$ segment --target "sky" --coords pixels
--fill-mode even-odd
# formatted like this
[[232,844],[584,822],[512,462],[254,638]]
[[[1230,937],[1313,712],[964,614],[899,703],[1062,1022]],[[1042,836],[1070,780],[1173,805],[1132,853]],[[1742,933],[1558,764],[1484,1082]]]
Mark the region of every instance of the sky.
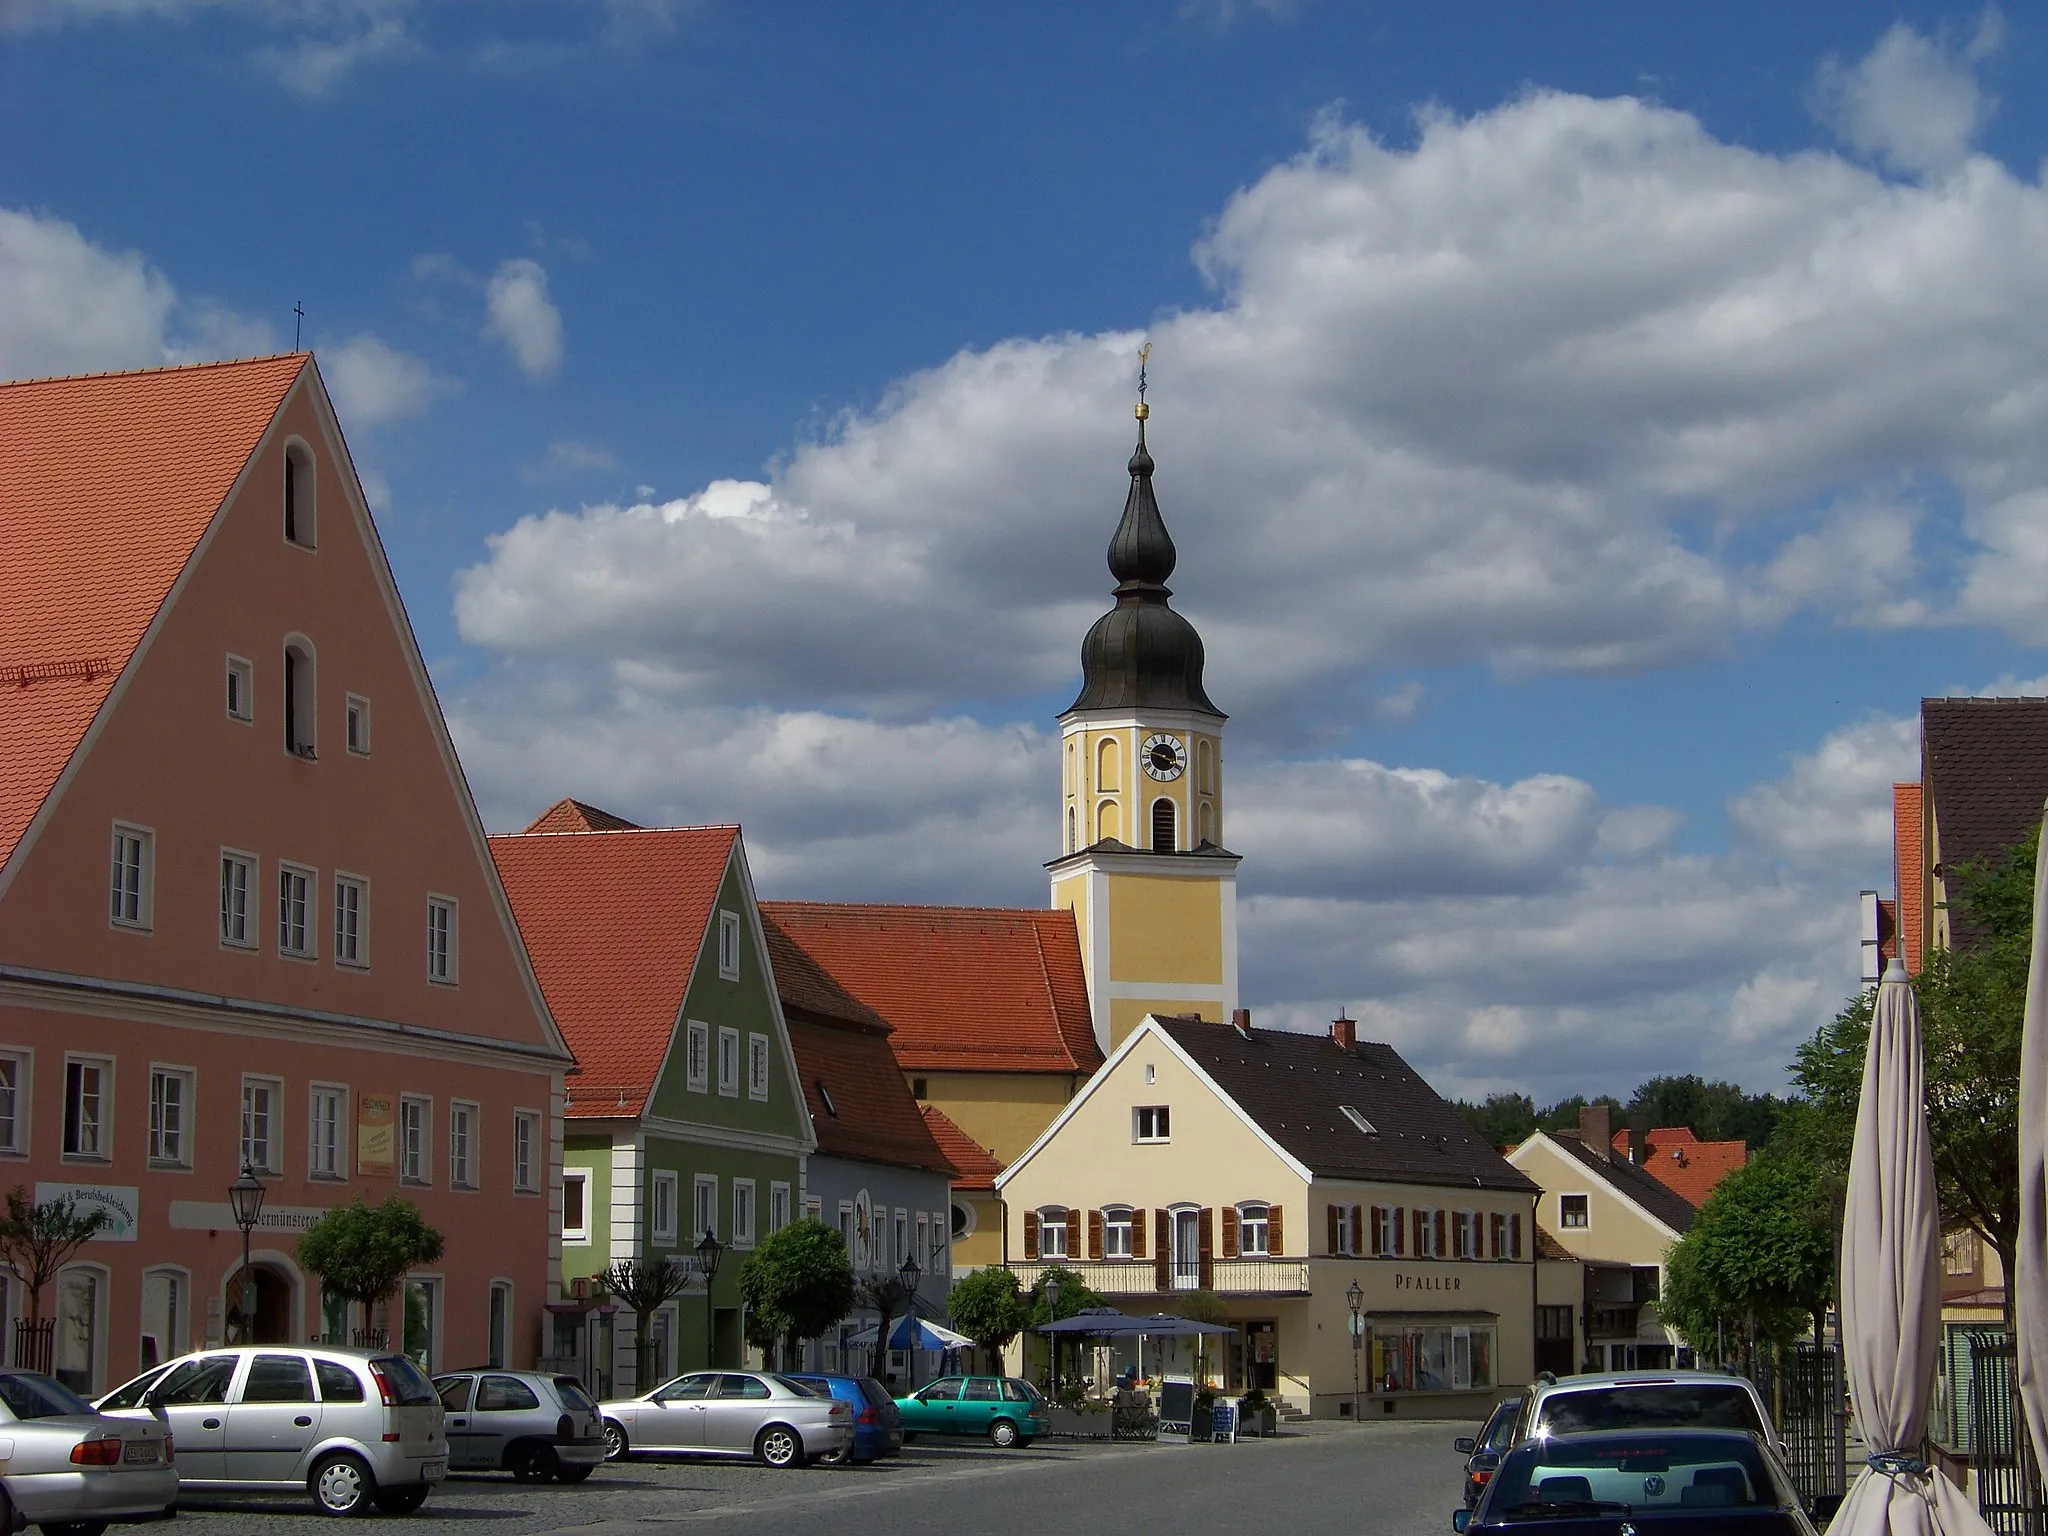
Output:
[[1123,502],[1138,348],[1150,341],[1156,490],[1180,551],[1174,599],[1206,637],[1210,693],[1228,714],[1224,841],[1240,853],[1241,999],[1267,1024],[1314,1028],[1344,1005],[1447,1092],[1622,1093],[1652,1074],[1694,1072],[1782,1092],[1790,1053],[1857,988],[1856,892],[1891,887],[1889,784],[1917,776],[1919,696],[2048,691],[2048,100],[2048,18],[2033,8],[1270,3],[823,5],[651,0],[0,0],[0,378],[166,364],[311,346],[331,391],[487,825],[512,830],[566,793],[650,824],[739,820],[765,897],[1041,905],[1059,837],[1055,717],[1077,688],[1080,637],[1109,601],[1104,549]]

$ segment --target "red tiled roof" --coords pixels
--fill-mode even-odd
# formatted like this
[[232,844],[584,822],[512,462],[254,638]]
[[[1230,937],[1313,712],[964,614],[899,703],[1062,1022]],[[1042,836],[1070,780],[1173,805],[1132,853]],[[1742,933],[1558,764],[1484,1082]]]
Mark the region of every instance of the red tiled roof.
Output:
[[1004,1166],[989,1150],[978,1145],[952,1120],[934,1105],[926,1104],[922,1106],[922,1115],[935,1140],[957,1171],[952,1188],[959,1190],[993,1192],[995,1179]]
[[0,698],[0,867],[7,860],[62,771],[309,357],[296,354],[234,363],[0,384]]
[[[1702,1142],[1689,1127],[1660,1127],[1647,1131],[1644,1171],[1698,1209],[1725,1175],[1747,1164],[1747,1147],[1741,1140]],[[1626,1128],[1615,1133],[1611,1143],[1615,1154],[1626,1160],[1630,1135]]]
[[526,833],[492,837],[489,844],[549,1007],[579,1065],[569,1082],[569,1116],[610,1117],[641,1113],[666,1055],[689,980],[740,832],[736,826],[571,833]]
[[1577,1256],[1539,1224],[1535,1229],[1535,1257],[1540,1260],[1561,1261],[1575,1261]]
[[779,902],[763,904],[763,912],[844,988],[892,1025],[891,1045],[905,1070],[1090,1073],[1104,1060],[1094,1037],[1075,923],[1071,911]]
[[955,1169],[927,1127],[891,1051],[885,1032],[791,1019],[788,1028],[818,1144],[817,1155],[891,1164],[940,1172],[951,1178]]
[[641,830],[639,824],[572,798],[564,798],[550,807],[524,829],[525,833],[551,833]]
[[886,1036],[891,1030],[889,1023],[845,989],[763,908],[763,927],[780,1002],[787,1017],[853,1026]]

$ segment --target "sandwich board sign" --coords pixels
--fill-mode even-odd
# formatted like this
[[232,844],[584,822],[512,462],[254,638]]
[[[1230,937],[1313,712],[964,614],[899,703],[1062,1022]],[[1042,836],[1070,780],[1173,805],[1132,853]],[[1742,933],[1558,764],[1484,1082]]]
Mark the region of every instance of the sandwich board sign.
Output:
[[1192,1435],[1194,1402],[1196,1385],[1192,1377],[1168,1376],[1162,1380],[1158,1404],[1158,1438],[1160,1442],[1190,1443]]

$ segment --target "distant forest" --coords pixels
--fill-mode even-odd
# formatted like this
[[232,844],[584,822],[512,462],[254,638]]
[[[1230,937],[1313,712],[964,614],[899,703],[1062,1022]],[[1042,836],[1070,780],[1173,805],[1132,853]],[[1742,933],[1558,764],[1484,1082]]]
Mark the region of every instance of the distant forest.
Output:
[[1768,1094],[1751,1095],[1729,1082],[1708,1082],[1697,1076],[1667,1076],[1650,1079],[1637,1088],[1626,1104],[1611,1096],[1571,1096],[1539,1109],[1529,1095],[1497,1092],[1478,1104],[1454,1100],[1454,1106],[1476,1132],[1497,1147],[1520,1143],[1536,1130],[1577,1129],[1580,1109],[1601,1103],[1610,1107],[1614,1129],[1621,1130],[1638,1118],[1648,1127],[1688,1126],[1702,1141],[1741,1140],[1753,1150],[1767,1143],[1791,1106],[1789,1101]]

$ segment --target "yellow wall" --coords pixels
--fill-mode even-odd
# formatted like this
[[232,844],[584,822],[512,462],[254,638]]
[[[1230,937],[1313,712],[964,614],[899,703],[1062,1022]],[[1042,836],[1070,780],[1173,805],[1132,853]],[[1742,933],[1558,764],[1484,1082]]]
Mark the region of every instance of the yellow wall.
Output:
[[[1068,726],[1062,760],[1062,808],[1060,846],[1063,853],[1105,838],[1116,838],[1137,847],[1150,847],[1152,804],[1162,797],[1176,806],[1176,848],[1182,851],[1194,847],[1200,838],[1203,809],[1207,809],[1211,840],[1222,844],[1221,739],[1217,733],[1190,731],[1177,726],[1162,728],[1183,742],[1187,757],[1186,769],[1176,780],[1161,783],[1145,773],[1137,754],[1154,727],[1096,727],[1078,721]],[[1067,812],[1074,813],[1076,846],[1067,842]]]
[[[1674,1235],[1631,1203],[1613,1192],[1607,1181],[1540,1135],[1530,1138],[1508,1160],[1544,1188],[1538,1204],[1538,1223],[1578,1258],[1642,1266],[1661,1266]],[[1563,1228],[1559,1215],[1559,1197],[1564,1194],[1587,1194],[1589,1225],[1584,1228]]]
[[1042,1133],[1079,1087],[1082,1077],[1067,1074],[978,1072],[974,1073],[906,1073],[913,1082],[924,1081],[926,1101],[933,1103],[978,1144],[989,1149],[998,1160],[1006,1164],[1016,1159]]
[[956,1281],[971,1269],[1000,1264],[1004,1261],[1001,1204],[993,1194],[982,1192],[966,1192],[955,1190],[952,1196],[954,1203],[968,1206],[975,1215],[975,1230],[963,1237],[954,1240],[952,1246],[952,1274]]
[[1108,877],[1109,969],[1113,981],[1175,981],[1214,986],[1223,982],[1221,882],[1212,877],[1187,879],[1170,876],[1111,873]]
[[1213,1001],[1196,1002],[1179,999],[1162,997],[1145,999],[1116,998],[1110,1001],[1110,1047],[1112,1051],[1152,1013],[1167,1017],[1196,1012],[1211,1022],[1222,1022],[1220,1005]]

